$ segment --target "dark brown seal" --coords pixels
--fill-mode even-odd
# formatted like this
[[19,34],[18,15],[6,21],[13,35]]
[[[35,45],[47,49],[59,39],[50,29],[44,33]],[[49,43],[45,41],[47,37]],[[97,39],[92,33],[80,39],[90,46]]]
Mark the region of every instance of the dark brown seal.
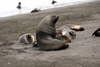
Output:
[[56,36],[56,32],[55,25],[57,21],[59,18],[59,16],[51,15],[47,16],[38,24],[36,31],[36,38],[37,44],[41,50],[58,50],[67,48],[69,45],[68,45],[62,41],[55,38]]
[[41,11],[40,9],[36,8],[30,12],[33,13]]
[[58,2],[53,0],[52,3],[53,4],[57,3]]
[[100,37],[100,28],[99,28],[91,35],[94,36],[94,35]]

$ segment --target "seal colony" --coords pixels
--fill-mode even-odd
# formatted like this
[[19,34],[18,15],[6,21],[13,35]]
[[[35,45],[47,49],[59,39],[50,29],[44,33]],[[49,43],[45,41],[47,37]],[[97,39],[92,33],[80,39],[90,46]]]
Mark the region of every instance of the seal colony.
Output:
[[59,16],[51,15],[47,16],[38,24],[36,31],[36,38],[37,44],[41,50],[47,50],[45,51],[52,50],[56,50],[65,49],[69,47],[69,45],[60,40],[59,40],[55,38],[56,36],[56,32],[55,25],[59,18]]

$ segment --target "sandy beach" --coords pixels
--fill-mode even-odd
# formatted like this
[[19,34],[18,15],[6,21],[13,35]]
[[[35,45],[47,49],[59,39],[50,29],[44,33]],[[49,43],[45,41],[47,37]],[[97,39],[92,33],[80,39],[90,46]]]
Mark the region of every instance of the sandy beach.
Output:
[[[92,36],[92,34],[96,29],[100,27],[100,1],[98,0],[95,1],[86,3],[85,3],[69,6],[67,6],[56,8],[44,10],[40,12],[34,13],[30,13],[18,15],[2,18],[0,18],[0,67],[99,67],[100,65],[100,41],[100,37],[98,37]],[[85,31],[82,31],[76,32],[77,36],[77,38],[71,41],[73,42],[69,43],[67,44],[69,44],[69,48],[64,50],[52,51],[44,51],[40,50],[37,48],[32,47],[32,44],[27,45],[23,45],[18,43],[18,40],[20,36],[27,33],[32,33],[35,37],[35,30],[38,24],[45,16],[49,15],[52,14],[59,15],[59,19],[57,23],[56,24],[56,29],[66,24],[73,24],[80,25],[85,28]]]

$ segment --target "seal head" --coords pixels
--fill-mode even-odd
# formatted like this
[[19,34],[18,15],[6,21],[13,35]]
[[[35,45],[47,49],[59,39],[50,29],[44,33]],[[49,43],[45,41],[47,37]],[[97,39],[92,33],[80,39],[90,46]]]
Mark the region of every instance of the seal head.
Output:
[[41,50],[55,50],[64,49],[68,47],[68,45],[67,45],[62,41],[55,38],[56,36],[56,32],[55,25],[59,18],[59,16],[51,15],[47,16],[38,24],[36,31],[36,36],[37,44]]

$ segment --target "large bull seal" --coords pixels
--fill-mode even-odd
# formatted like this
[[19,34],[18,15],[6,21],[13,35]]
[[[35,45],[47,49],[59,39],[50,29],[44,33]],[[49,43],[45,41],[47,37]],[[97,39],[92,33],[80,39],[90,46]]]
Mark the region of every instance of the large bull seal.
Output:
[[58,50],[67,48],[69,45],[68,45],[62,41],[55,38],[56,36],[56,32],[55,25],[57,21],[59,18],[59,16],[51,15],[47,16],[38,24],[36,31],[36,36],[37,44],[41,50]]

